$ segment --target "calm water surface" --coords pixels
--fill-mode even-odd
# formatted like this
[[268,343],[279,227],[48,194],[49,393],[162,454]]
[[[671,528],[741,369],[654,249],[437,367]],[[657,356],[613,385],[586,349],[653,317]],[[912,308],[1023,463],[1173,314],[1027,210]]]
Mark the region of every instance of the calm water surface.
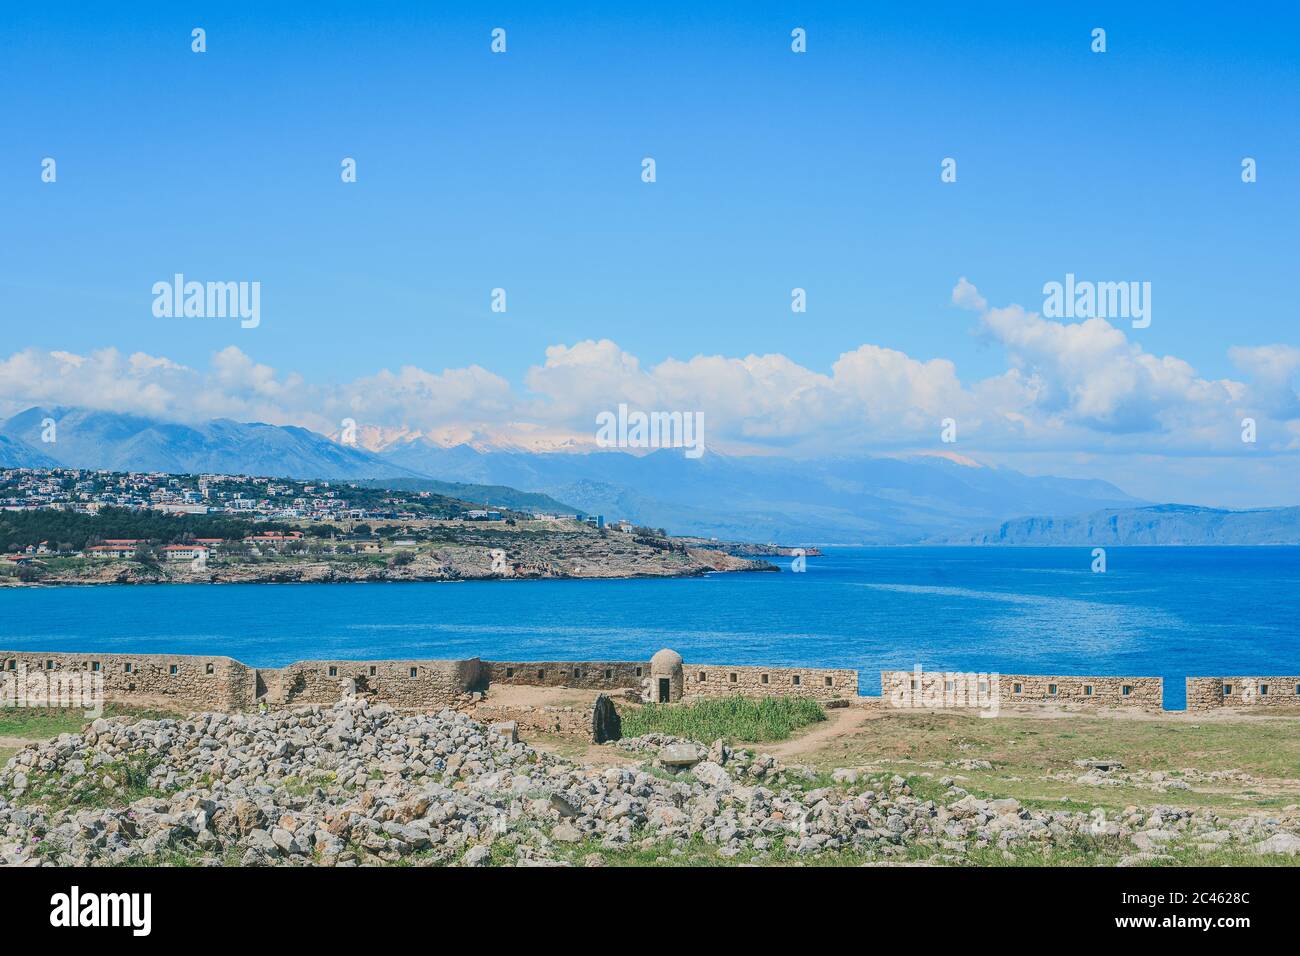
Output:
[[879,670],[923,668],[1031,673],[1152,675],[1166,677],[1166,706],[1183,706],[1183,678],[1190,674],[1300,674],[1300,548],[1109,548],[1107,573],[1092,574],[1089,549],[841,548],[808,560],[806,574],[790,573],[787,558],[781,574],[718,574],[699,579],[360,584],[107,586],[0,590],[0,647],[18,650],[225,654],[255,666],[277,666],[305,658],[335,658],[644,659],[660,647],[672,646],[692,662],[846,667],[860,670],[862,693],[879,693]]

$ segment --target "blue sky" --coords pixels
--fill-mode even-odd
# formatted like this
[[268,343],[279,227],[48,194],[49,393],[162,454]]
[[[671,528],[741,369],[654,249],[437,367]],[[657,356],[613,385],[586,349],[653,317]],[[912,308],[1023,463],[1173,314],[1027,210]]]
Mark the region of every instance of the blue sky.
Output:
[[[1300,148],[1297,17],[1284,6],[1188,13],[1188,4],[1115,4],[909,5],[633,4],[353,5],[149,5],[9,10],[0,38],[4,147],[0,152],[0,295],[9,353],[24,349],[141,352],[199,369],[230,345],[282,378],[294,372],[325,388],[409,364],[434,372],[480,365],[519,389],[550,347],[609,338],[646,368],[671,358],[778,354],[819,375],[863,343],[953,363],[963,383],[1003,374],[1008,346],[982,333],[976,315],[951,306],[953,285],[965,275],[992,306],[1042,307],[1042,284],[1071,272],[1087,278],[1152,282],[1153,324],[1125,334],[1146,353],[1183,359],[1204,379],[1243,378],[1229,348],[1298,343],[1294,287]],[[150,313],[152,283],[181,271],[193,279],[261,281],[262,324],[159,320]],[[808,313],[790,313],[790,288],[807,288]],[[790,53],[791,28],[808,30],[808,54]],[[491,28],[507,29],[508,53],[489,53]],[[359,182],[340,183],[339,161],[357,158]],[[1258,160],[1259,182],[1240,182],[1241,157]],[[507,289],[509,312],[489,311],[491,288]],[[942,158],[957,158],[958,182],[939,182]],[[40,182],[40,160],[57,159],[58,183]],[[208,52],[190,52],[192,27],[206,28]],[[1107,53],[1089,51],[1091,29],[1107,29]],[[656,158],[658,182],[640,182],[642,157]]]

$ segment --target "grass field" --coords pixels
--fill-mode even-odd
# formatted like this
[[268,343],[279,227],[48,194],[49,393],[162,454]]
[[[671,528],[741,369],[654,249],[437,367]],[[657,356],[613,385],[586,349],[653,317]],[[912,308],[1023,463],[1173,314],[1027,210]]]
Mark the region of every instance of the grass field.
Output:
[[[1131,846],[1116,840],[1111,846],[1091,840],[1079,845],[1018,846],[1006,851],[994,847],[972,850],[958,860],[935,846],[912,844],[898,855],[848,850],[811,855],[794,853],[779,839],[771,852],[760,854],[748,849],[730,858],[718,854],[718,847],[699,838],[689,841],[662,840],[647,848],[636,846],[611,849],[592,839],[575,844],[554,844],[556,857],[581,866],[592,856],[598,857],[603,865],[624,867],[737,866],[754,863],[762,866],[837,867],[889,864],[969,865],[991,867],[1112,866],[1134,851]],[[1240,848],[1199,851],[1189,846],[1170,850],[1169,859],[1158,861],[1157,866],[1294,866],[1295,862],[1286,858],[1262,857]],[[508,845],[494,846],[493,863],[508,866],[514,861]]]
[[[76,733],[92,720],[82,708],[0,708],[0,737],[12,737],[36,740],[49,739],[64,733]],[[105,705],[103,716],[109,718],[117,716],[132,716],[138,718],[148,718],[175,717],[176,713],[121,705],[111,704]]]
[[[1119,809],[1129,805],[1207,806],[1222,810],[1237,808],[1279,808],[1300,803],[1300,719],[1263,717],[1197,722],[1181,718],[1147,720],[1072,716],[1067,718],[1002,717],[991,719],[952,714],[887,715],[866,721],[853,733],[833,739],[797,759],[818,769],[852,766],[875,766],[935,781],[947,775],[978,796],[1014,797],[1030,805],[1070,805]],[[1100,786],[1077,782],[1085,771],[1073,762],[1089,758],[1122,760],[1125,770],[1110,774],[1120,784]],[[1166,773],[1178,789],[1165,789],[1160,782],[1144,778],[1142,771]],[[966,761],[987,761],[992,767],[960,766]]]
[[634,737],[653,732],[663,733],[708,742],[721,738],[732,741],[767,742],[785,740],[797,729],[826,719],[825,711],[814,701],[789,697],[754,700],[737,696],[688,704],[652,704],[621,714],[623,737]]

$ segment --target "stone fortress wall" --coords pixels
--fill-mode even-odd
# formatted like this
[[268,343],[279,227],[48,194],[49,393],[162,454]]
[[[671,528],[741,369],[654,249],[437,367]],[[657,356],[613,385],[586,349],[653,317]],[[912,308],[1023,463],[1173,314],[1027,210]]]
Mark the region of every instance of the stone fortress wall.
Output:
[[937,671],[883,671],[881,675],[882,696],[878,699],[862,698],[866,706],[914,708],[945,708],[1024,711],[1046,709],[1079,710],[1120,708],[1159,712],[1163,707],[1163,679],[1153,677],[948,673]]
[[561,662],[552,661],[538,662],[485,662],[481,665],[485,683],[492,684],[580,688],[612,691],[639,689],[649,671],[648,662],[607,661]]
[[727,697],[737,695],[751,697],[794,696],[826,701],[837,699],[852,699],[858,697],[858,671],[806,668],[778,668],[743,666],[721,666],[697,664],[683,664],[682,698],[686,700]]
[[1300,676],[1284,676],[1188,677],[1186,681],[1187,711],[1204,711],[1218,709],[1293,708],[1300,709]]
[[259,682],[259,697],[264,696],[270,705],[277,706],[304,703],[333,704],[345,693],[365,694],[376,700],[407,709],[434,709],[458,703],[481,682],[482,662],[475,658],[464,660],[447,661],[429,660],[319,661],[296,662],[279,669],[259,669],[255,671]]
[[[253,668],[225,656],[26,652],[0,651],[0,692],[7,693],[17,677],[49,676],[51,685],[60,675],[83,674],[102,678],[105,700],[142,705],[163,704],[227,711],[249,710],[263,701],[272,706],[333,703],[350,692],[403,709],[430,709],[476,702],[494,684],[583,688],[647,700],[659,700],[661,678],[672,702],[731,696],[762,697],[798,696],[869,707],[962,707],[1018,711],[1114,709],[1161,710],[1163,680],[1151,677],[947,674],[937,671],[916,672],[882,671],[880,697],[858,696],[858,671],[842,669],[753,667],[686,663],[670,650],[657,653],[653,661],[513,662],[450,660],[301,661],[278,668]],[[1300,676],[1278,677],[1187,677],[1188,711],[1300,707]]]
[[105,700],[149,705],[176,702],[201,709],[232,711],[247,709],[255,705],[255,671],[228,657],[220,656],[49,653],[0,651],[0,669],[7,678],[26,680],[28,689],[23,692],[27,700],[43,685],[54,688],[62,677],[73,675],[101,681]]

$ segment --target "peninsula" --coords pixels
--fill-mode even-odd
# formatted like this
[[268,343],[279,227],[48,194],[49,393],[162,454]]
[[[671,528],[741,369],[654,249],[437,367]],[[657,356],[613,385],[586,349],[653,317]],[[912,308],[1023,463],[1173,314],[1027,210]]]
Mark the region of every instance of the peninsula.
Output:
[[0,472],[0,586],[81,584],[384,581],[442,581],[526,578],[606,578],[693,576],[714,572],[776,570],[773,565],[678,539],[658,530],[559,509],[531,512],[486,506],[425,491],[396,491],[335,482],[307,482],[243,476],[138,474],[59,469],[15,469]]

